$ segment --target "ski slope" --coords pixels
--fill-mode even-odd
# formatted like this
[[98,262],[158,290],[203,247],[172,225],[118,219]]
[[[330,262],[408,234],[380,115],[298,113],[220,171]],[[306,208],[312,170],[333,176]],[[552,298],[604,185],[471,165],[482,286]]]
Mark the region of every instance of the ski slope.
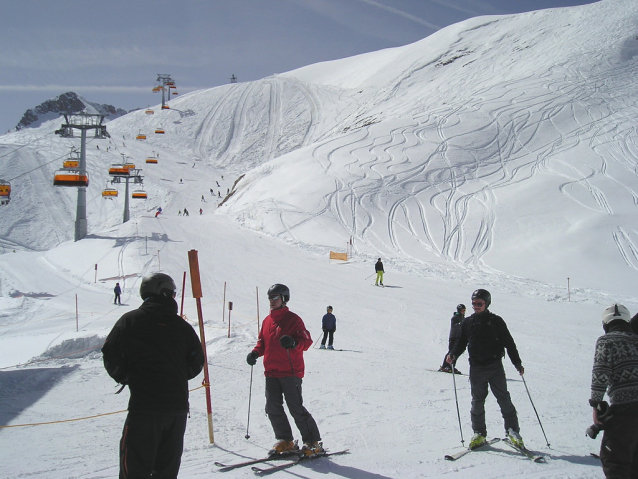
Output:
[[[0,177],[12,180],[12,203],[0,209],[0,394],[0,426],[0,444],[6,477],[114,477],[117,473],[117,450],[128,394],[117,394],[101,363],[99,346],[122,313],[137,307],[140,277],[161,269],[181,284],[189,250],[198,250],[204,295],[203,307],[214,411],[215,446],[209,444],[201,376],[192,381],[191,412],[180,478],[200,478],[216,474],[215,461],[230,462],[263,455],[274,441],[263,407],[262,361],[254,369],[249,441],[246,435],[250,371],[244,360],[256,341],[258,319],[267,315],[265,292],[276,281],[291,287],[291,309],[303,318],[316,341],[325,307],[332,304],[338,323],[334,353],[313,348],[306,355],[305,400],[330,450],[351,449],[350,455],[312,462],[289,471],[308,478],[334,474],[352,478],[493,477],[593,478],[601,475],[599,463],[588,455],[600,445],[583,434],[592,417],[587,403],[594,342],[601,333],[600,314],[612,301],[621,301],[634,313],[638,306],[635,290],[638,238],[633,219],[638,197],[635,78],[638,43],[635,36],[638,5],[626,0],[605,0],[591,5],[499,17],[479,17],[447,28],[412,45],[315,65],[259,80],[190,93],[170,101],[171,110],[137,111],[107,123],[110,140],[88,139],[88,238],[73,243],[76,190],[51,187],[53,174],[80,140],[57,137],[60,120],[0,137]],[[436,373],[446,351],[450,315],[478,286],[492,291],[492,311],[504,317],[521,353],[529,388],[552,448],[548,448],[523,384],[506,359],[506,373],[527,446],[547,456],[547,464],[535,464],[503,446],[449,463],[442,458],[462,446],[451,375]],[[141,167],[149,200],[131,203],[131,220],[122,225],[123,187],[116,199],[102,199],[110,165],[127,160]],[[456,382],[464,440],[471,437],[469,384],[465,375]],[[500,414],[493,398],[487,400],[488,435],[502,436]],[[374,261],[381,256],[386,268],[386,288],[371,288]],[[194,325],[197,315],[188,277],[183,294],[186,318]],[[328,260],[329,251],[343,251],[352,240],[352,256],[346,263]],[[123,307],[111,304],[115,281],[123,285]],[[235,470],[225,477],[253,477],[250,470]],[[233,300],[232,319],[223,305]],[[467,373],[465,355],[457,366]]]

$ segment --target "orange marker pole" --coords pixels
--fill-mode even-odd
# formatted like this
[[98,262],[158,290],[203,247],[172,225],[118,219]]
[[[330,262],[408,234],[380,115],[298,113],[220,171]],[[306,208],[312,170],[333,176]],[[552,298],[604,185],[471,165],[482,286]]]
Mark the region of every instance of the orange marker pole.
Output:
[[207,413],[210,443],[214,445],[214,440],[210,386],[205,336],[201,303],[202,292],[198,260],[198,254],[197,250],[190,250],[188,253],[189,264],[193,296],[196,301],[200,334],[200,338],[205,358],[204,367],[204,377],[203,386],[205,387],[206,395]]

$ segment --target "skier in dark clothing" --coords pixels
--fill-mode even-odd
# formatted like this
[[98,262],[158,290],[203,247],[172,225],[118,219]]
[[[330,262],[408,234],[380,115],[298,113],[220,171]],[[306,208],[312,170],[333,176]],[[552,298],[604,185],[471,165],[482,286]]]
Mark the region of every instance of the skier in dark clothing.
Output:
[[497,400],[504,420],[505,432],[510,441],[519,447],[525,447],[519,432],[519,426],[516,409],[512,403],[507,387],[506,377],[502,362],[505,349],[518,372],[523,376],[524,370],[514,341],[503,319],[487,310],[491,303],[491,295],[487,290],[479,289],[472,294],[472,306],[475,313],[463,321],[460,336],[446,359],[450,365],[464,352],[467,346],[470,366],[469,376],[472,395],[471,418],[474,434],[468,446],[472,449],[485,443],[487,434],[484,405],[489,386]]
[[189,408],[188,380],[197,376],[203,368],[205,355],[198,337],[192,327],[177,314],[178,306],[174,299],[176,287],[171,277],[162,273],[156,273],[145,277],[141,283],[140,294],[144,302],[138,309],[125,313],[117,322],[108,336],[102,349],[104,365],[109,375],[120,384],[129,386],[130,396],[127,415],[120,444],[120,479],[149,478],[176,479],[180,467],[184,435]]
[[452,364],[448,364],[446,360],[449,353],[453,348],[457,340],[460,336],[462,323],[465,317],[466,309],[465,304],[459,304],[451,319],[451,323],[448,344],[448,353],[446,353],[439,371],[451,373],[453,367],[455,374],[461,374],[459,370],[456,369],[456,360],[454,360]]
[[383,283],[384,268],[380,257],[377,261],[375,264],[375,268],[376,276],[375,285],[379,285],[384,286]]
[[320,349],[325,349],[326,340],[328,339],[328,349],[333,350],[333,344],[334,334],[336,331],[336,317],[332,313],[333,309],[332,306],[327,306],[327,313],[323,316],[322,321],[322,329],[324,334],[321,343]]
[[[638,478],[638,336],[632,332],[630,324],[630,314],[627,308],[621,304],[614,304],[604,310],[602,317],[605,334],[597,339],[592,371],[591,394],[589,402],[593,409],[594,424],[604,431],[600,452],[601,463],[606,478]],[[603,398],[607,392],[611,405],[607,405]]]
[[[271,312],[264,320],[257,343],[246,359],[247,363],[252,366],[256,364],[257,358],[263,356],[266,381],[265,387],[266,395],[266,412],[273,428],[277,441],[269,453],[271,455],[296,452],[309,456],[315,455],[323,452],[320,434],[316,423],[312,416],[303,405],[301,387],[305,369],[303,354],[314,343],[301,318],[289,310],[286,305],[290,298],[290,292],[287,286],[280,284],[273,284],[268,291]],[[302,436],[303,446],[300,451],[293,437],[292,430],[283,406],[284,400]]]
[[121,288],[119,282],[115,284],[114,291],[115,296],[114,300],[114,304],[120,304],[121,306],[121,298],[120,300],[121,294]]

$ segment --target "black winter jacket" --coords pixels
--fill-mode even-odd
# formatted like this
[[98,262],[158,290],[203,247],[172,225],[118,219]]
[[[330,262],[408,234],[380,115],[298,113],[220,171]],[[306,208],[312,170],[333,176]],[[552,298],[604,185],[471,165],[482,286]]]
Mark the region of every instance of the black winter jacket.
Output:
[[108,336],[102,349],[104,364],[109,375],[119,383],[128,385],[130,389],[129,411],[140,411],[164,413],[185,413],[189,411],[188,395],[188,380],[194,378],[201,372],[204,362],[204,353],[198,337],[191,325],[177,315],[177,304],[174,299],[153,297],[147,299],[139,308],[124,314],[117,322]]
[[504,350],[506,349],[509,357],[516,369],[520,370],[522,363],[514,341],[504,321],[501,317],[487,310],[481,313],[471,315],[462,322],[461,334],[454,347],[452,353],[453,357],[457,358],[464,352],[467,346],[469,357],[470,365],[485,365],[501,360],[504,356]]
[[449,335],[449,340],[452,341],[457,339],[461,334],[462,324],[465,318],[464,315],[457,311],[453,313],[451,320],[451,325]]

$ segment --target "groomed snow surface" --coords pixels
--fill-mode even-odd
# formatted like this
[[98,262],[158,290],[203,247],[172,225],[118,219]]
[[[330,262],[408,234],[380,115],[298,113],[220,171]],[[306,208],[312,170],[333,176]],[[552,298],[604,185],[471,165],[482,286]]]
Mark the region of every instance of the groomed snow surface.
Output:
[[[414,45],[316,65],[261,80],[195,92],[170,101],[171,110],[138,111],[108,123],[109,140],[88,139],[88,238],[73,243],[76,189],[51,187],[52,175],[79,140],[55,136],[60,120],[0,137],[0,178],[12,180],[12,203],[0,209],[0,389],[0,426],[0,445],[3,477],[102,478],[118,476],[118,446],[128,398],[104,372],[99,348],[118,317],[139,305],[140,277],[155,271],[167,272],[181,286],[189,249],[198,251],[204,297],[202,301],[211,384],[215,445],[209,444],[202,374],[191,382],[191,415],[186,434],[180,478],[253,477],[249,468],[220,474],[214,464],[263,456],[274,441],[264,407],[262,360],[254,368],[249,434],[246,440],[251,371],[244,358],[255,344],[259,319],[267,315],[266,289],[276,281],[291,287],[290,308],[304,319],[315,340],[320,340],[322,314],[332,304],[337,321],[334,352],[312,348],[306,353],[305,404],[318,423],[327,450],[351,449],[349,455],[314,461],[277,474],[314,478],[328,474],[350,478],[594,478],[603,475],[598,461],[590,456],[600,445],[584,435],[592,416],[587,403],[595,339],[601,334],[601,311],[616,300],[637,312],[638,241],[635,218],[638,193],[635,85],[638,5],[627,0],[605,0],[591,5],[512,16],[476,18],[444,29]],[[549,448],[524,385],[507,358],[508,384],[528,448],[546,455],[546,464],[535,464],[501,444],[450,463],[443,456],[462,448],[452,376],[436,372],[446,352],[450,317],[460,301],[469,306],[471,292],[480,287],[492,291],[492,311],[506,320],[524,362],[526,383],[550,444]],[[122,225],[123,187],[116,199],[101,199],[109,166],[125,159],[142,168],[148,201],[131,202],[131,220]],[[470,390],[466,375],[455,379],[464,444],[472,435],[469,416]],[[493,396],[487,404],[488,436],[503,437],[502,420]],[[196,326],[197,312],[188,274],[183,298],[186,319]],[[379,255],[384,260],[386,288],[373,287],[374,264]],[[329,261],[329,250],[343,252],[352,240],[352,254],[348,262]],[[114,306],[112,290],[117,280],[124,287],[123,306]],[[456,366],[467,374],[465,354]],[[144,163],[152,155],[158,164]]]

